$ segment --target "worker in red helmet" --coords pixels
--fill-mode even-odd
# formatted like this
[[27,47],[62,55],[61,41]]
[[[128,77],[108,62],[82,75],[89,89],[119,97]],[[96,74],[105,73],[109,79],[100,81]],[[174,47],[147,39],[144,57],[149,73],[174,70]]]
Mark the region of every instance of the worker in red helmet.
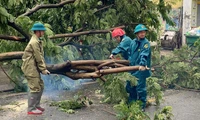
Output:
[[121,29],[121,28],[117,28],[113,30],[112,34],[112,38],[117,42],[119,43],[117,47],[113,50],[112,50],[111,54],[109,58],[114,59],[114,55],[116,55],[120,53],[124,59],[128,60],[129,54],[128,50],[129,51],[130,44],[132,40],[130,37],[126,36],[124,30]]

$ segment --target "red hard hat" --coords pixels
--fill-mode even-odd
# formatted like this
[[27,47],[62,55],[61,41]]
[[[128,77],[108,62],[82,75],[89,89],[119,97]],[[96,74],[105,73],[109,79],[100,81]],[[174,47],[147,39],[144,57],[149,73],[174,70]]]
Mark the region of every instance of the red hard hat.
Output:
[[114,38],[118,36],[122,36],[126,34],[125,33],[122,29],[118,28],[117,28],[113,30],[112,35],[113,39]]

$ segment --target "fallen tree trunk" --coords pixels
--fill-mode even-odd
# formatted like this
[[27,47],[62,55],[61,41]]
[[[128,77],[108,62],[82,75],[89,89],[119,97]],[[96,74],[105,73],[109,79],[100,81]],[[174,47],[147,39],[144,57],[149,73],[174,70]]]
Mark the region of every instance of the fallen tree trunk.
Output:
[[0,56],[0,61],[10,60],[17,59],[21,59],[24,52],[19,51],[17,52],[13,52],[1,53]]

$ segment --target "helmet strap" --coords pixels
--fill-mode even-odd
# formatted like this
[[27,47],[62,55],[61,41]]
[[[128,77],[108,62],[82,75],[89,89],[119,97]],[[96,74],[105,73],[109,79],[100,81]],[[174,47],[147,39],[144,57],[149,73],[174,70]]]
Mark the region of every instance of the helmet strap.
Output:
[[121,42],[124,36],[125,35],[121,36],[120,37],[120,42]]

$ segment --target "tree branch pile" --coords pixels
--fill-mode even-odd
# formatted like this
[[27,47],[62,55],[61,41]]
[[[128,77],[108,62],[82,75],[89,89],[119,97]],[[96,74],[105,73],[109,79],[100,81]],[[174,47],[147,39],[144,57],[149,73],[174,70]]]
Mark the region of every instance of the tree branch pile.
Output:
[[[57,64],[47,65],[47,69],[52,73],[50,74],[59,74],[67,76],[73,79],[74,80],[86,78],[99,78],[103,79],[102,77],[105,75],[116,73],[131,71],[138,70],[139,68],[139,66],[129,66],[129,61],[125,60],[80,60],[76,61],[67,61],[63,63],[59,64]],[[23,52],[19,52],[21,51],[17,52],[13,52],[1,53],[0,56],[0,61],[10,60],[17,59],[21,59],[23,54]]]
[[77,61],[66,61],[66,62],[61,64],[47,65],[47,69],[53,74],[61,74],[69,77],[74,80],[88,78],[99,78],[103,79],[102,77],[105,75],[116,73],[131,71],[134,71],[139,69],[139,66],[127,66],[129,65],[129,61],[125,60],[81,60]]

